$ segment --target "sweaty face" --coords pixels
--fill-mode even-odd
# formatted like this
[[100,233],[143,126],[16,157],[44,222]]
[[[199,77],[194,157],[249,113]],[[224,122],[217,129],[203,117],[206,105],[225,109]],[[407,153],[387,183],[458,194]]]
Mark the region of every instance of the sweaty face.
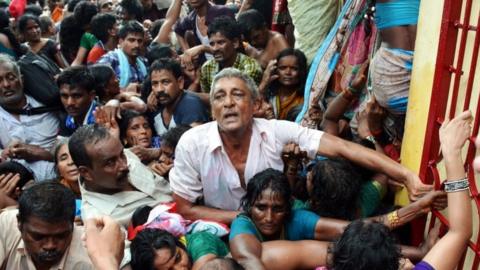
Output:
[[250,30],[249,40],[248,40],[252,46],[258,49],[263,49],[266,47],[268,40],[268,31],[266,31],[266,28],[263,28],[259,29],[255,29],[251,31]]
[[218,80],[215,86],[211,91],[213,91],[213,97],[211,101],[212,115],[218,124],[220,132],[231,133],[244,132],[252,123],[255,104],[251,93],[243,80],[236,78],[226,78],[228,77]]
[[64,84],[60,86],[60,95],[61,101],[65,109],[70,116],[75,117],[81,117],[86,115],[95,96],[95,91],[89,91],[76,87],[70,87],[70,85]]
[[113,73],[108,82],[106,86],[106,95],[110,97],[114,97],[116,95],[120,93],[119,81],[115,74]]
[[175,102],[182,92],[183,86],[184,86],[184,82],[182,77],[176,78],[173,73],[167,70],[156,70],[152,72],[151,79],[152,90],[155,94],[157,98],[158,103],[164,106],[170,105]]
[[0,66],[0,106],[4,106],[11,107],[21,102],[24,98],[24,93],[21,78],[16,75],[12,68],[7,65],[3,65],[5,66]]
[[174,148],[164,143],[163,142],[160,148],[161,152],[161,154],[158,160],[162,163],[167,164],[171,164],[173,163],[175,150]]
[[212,49],[215,60],[221,64],[233,62],[235,60],[234,57],[236,57],[236,47],[238,47],[238,39],[232,40],[229,39],[219,32],[216,33],[209,36],[209,42]]
[[39,24],[33,20],[28,20],[26,24],[25,32],[23,33],[26,40],[29,41],[39,41],[41,38],[41,30]]
[[152,132],[150,125],[147,120],[144,116],[139,116],[131,119],[126,131],[126,136],[125,140],[126,140],[128,146],[134,146],[139,145],[147,148],[151,146]]
[[155,254],[154,263],[154,269],[157,270],[185,270],[189,269],[190,265],[190,261],[186,251],[178,247],[177,247],[173,255],[168,248],[164,248],[156,250]]
[[68,147],[68,144],[63,144],[60,148],[56,157],[57,163],[57,168],[58,172],[62,178],[70,182],[77,182],[78,180],[79,172],[70,155]]
[[287,86],[295,86],[299,84],[299,67],[297,63],[298,62],[296,57],[292,55],[291,55],[280,58],[277,64],[277,68],[279,77],[278,80],[280,84]]
[[144,41],[144,37],[143,33],[130,33],[123,39],[119,39],[119,44],[121,48],[126,55],[130,57],[135,57],[139,55],[143,46]]
[[72,238],[73,226],[73,222],[63,221],[50,223],[31,215],[24,223],[19,222],[19,229],[25,245],[25,249],[32,258],[37,267],[42,266],[50,266],[59,262],[70,244]]
[[287,205],[286,201],[277,194],[273,192],[270,188],[266,188],[262,193],[257,199],[253,205],[251,209],[251,217],[255,225],[262,234],[267,237],[279,237],[286,217],[287,211]]
[[111,192],[120,191],[128,185],[128,175],[129,171],[126,157],[123,151],[123,147],[119,139],[112,136],[110,136],[93,144],[86,145],[87,153],[91,160],[92,167],[80,166],[79,169],[82,176],[87,181],[91,181],[91,184],[96,187],[97,190],[103,190],[106,192]]

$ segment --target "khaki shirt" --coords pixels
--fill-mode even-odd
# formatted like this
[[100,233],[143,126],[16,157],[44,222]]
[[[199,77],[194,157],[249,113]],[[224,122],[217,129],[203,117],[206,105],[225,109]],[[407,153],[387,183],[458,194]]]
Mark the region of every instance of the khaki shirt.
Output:
[[[17,219],[18,209],[4,211],[0,215],[0,269],[7,269],[32,270],[36,269],[32,260],[26,250],[18,226]],[[93,270],[94,268],[85,249],[82,244],[81,237],[83,233],[83,227],[75,226],[74,229],[72,239],[69,247],[58,264],[50,268],[50,270],[59,270],[63,269],[68,270]]]

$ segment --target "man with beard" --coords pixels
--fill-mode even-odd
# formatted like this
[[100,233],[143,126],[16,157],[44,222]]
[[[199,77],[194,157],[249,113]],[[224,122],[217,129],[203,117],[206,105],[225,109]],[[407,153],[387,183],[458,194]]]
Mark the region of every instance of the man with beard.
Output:
[[[248,75],[250,77],[258,84],[260,83],[262,76],[262,71],[261,67],[256,60],[241,53],[237,52],[237,50],[241,45],[241,34],[237,22],[231,18],[223,16],[216,19],[208,26],[208,35],[210,44],[214,57],[214,59],[207,61],[201,68],[200,82],[203,93],[209,93],[212,82],[215,75],[225,68],[232,67],[237,69]],[[208,94],[206,99],[208,101]]]
[[179,125],[192,125],[203,123],[209,120],[207,109],[198,96],[183,90],[184,84],[184,80],[180,64],[174,60],[165,58],[155,61],[150,67],[150,74],[152,89],[148,102],[158,109],[151,115],[157,135],[162,135],[171,129]]
[[110,216],[119,223],[126,228],[133,212],[138,208],[149,205],[153,207],[164,202],[168,202],[172,200],[169,184],[165,179],[153,173],[129,150],[125,150],[118,137],[110,133],[106,128],[95,124],[80,127],[71,137],[68,145],[71,156],[80,173],[80,189],[82,196],[82,220],[106,215]]
[[109,52],[101,57],[97,63],[110,65],[113,69],[119,81],[120,87],[121,89],[132,92],[139,92],[140,85],[146,77],[147,73],[146,62],[144,58],[140,55],[144,44],[144,30],[142,25],[136,21],[129,21],[120,27],[118,34],[119,42],[119,48]]
[[53,147],[59,128],[59,122],[56,113],[32,97],[24,93],[22,77],[19,67],[15,61],[3,53],[0,57],[0,139],[1,159],[11,159],[17,161],[34,173],[34,178],[38,181],[53,178],[56,174],[54,169],[53,156],[49,150]]
[[60,99],[67,114],[66,118],[61,121],[60,130],[60,134],[63,136],[70,136],[80,126],[94,123],[95,119],[93,113],[97,105],[95,98],[96,94],[94,89],[95,85],[95,79],[86,66],[76,66],[74,67],[69,67],[61,72],[57,80],[60,92]]
[[73,193],[58,182],[42,182],[34,185],[26,189],[19,198],[19,209],[3,211],[0,215],[0,259],[1,269],[94,269],[81,240],[84,229],[74,226],[75,210],[75,197]]

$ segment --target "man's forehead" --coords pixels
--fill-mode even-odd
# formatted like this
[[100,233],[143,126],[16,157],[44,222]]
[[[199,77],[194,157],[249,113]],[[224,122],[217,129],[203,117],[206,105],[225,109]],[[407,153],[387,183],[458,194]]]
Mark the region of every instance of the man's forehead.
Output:
[[1,64],[0,65],[0,76],[4,76],[10,73],[14,73],[12,74],[17,75],[16,73],[16,69],[15,69],[13,64],[11,63],[3,63]]
[[221,40],[219,39],[231,40],[221,32],[214,32],[216,33],[212,33],[209,37],[209,39],[214,39]]
[[122,152],[123,148],[119,140],[112,136],[107,136],[109,137],[98,140],[93,141],[85,145],[87,152],[91,159],[104,160],[115,156]]
[[222,91],[241,90],[246,92],[250,92],[248,88],[246,83],[241,79],[236,77],[224,77],[222,78],[221,78],[217,81],[216,82],[213,88],[214,93],[218,91]]
[[[67,84],[64,84],[60,85],[60,92],[64,93],[75,94],[89,94],[87,93],[91,92],[86,89],[82,88],[81,87]],[[94,90],[90,90],[92,91]]]

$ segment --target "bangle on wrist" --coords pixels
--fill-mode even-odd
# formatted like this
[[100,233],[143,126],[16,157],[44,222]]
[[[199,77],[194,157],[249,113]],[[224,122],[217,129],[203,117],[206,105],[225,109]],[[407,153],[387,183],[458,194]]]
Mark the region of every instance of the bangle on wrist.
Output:
[[398,225],[400,220],[398,216],[398,210],[391,212],[387,214],[387,219],[389,223],[390,228],[396,228]]
[[469,183],[468,178],[466,178],[462,179],[453,181],[448,181],[448,180],[443,183],[444,185],[444,191],[448,193],[453,192],[455,192],[467,190],[469,189]]
[[374,136],[370,135],[368,136],[366,136],[365,139],[373,143],[374,144],[378,143],[377,142]]

